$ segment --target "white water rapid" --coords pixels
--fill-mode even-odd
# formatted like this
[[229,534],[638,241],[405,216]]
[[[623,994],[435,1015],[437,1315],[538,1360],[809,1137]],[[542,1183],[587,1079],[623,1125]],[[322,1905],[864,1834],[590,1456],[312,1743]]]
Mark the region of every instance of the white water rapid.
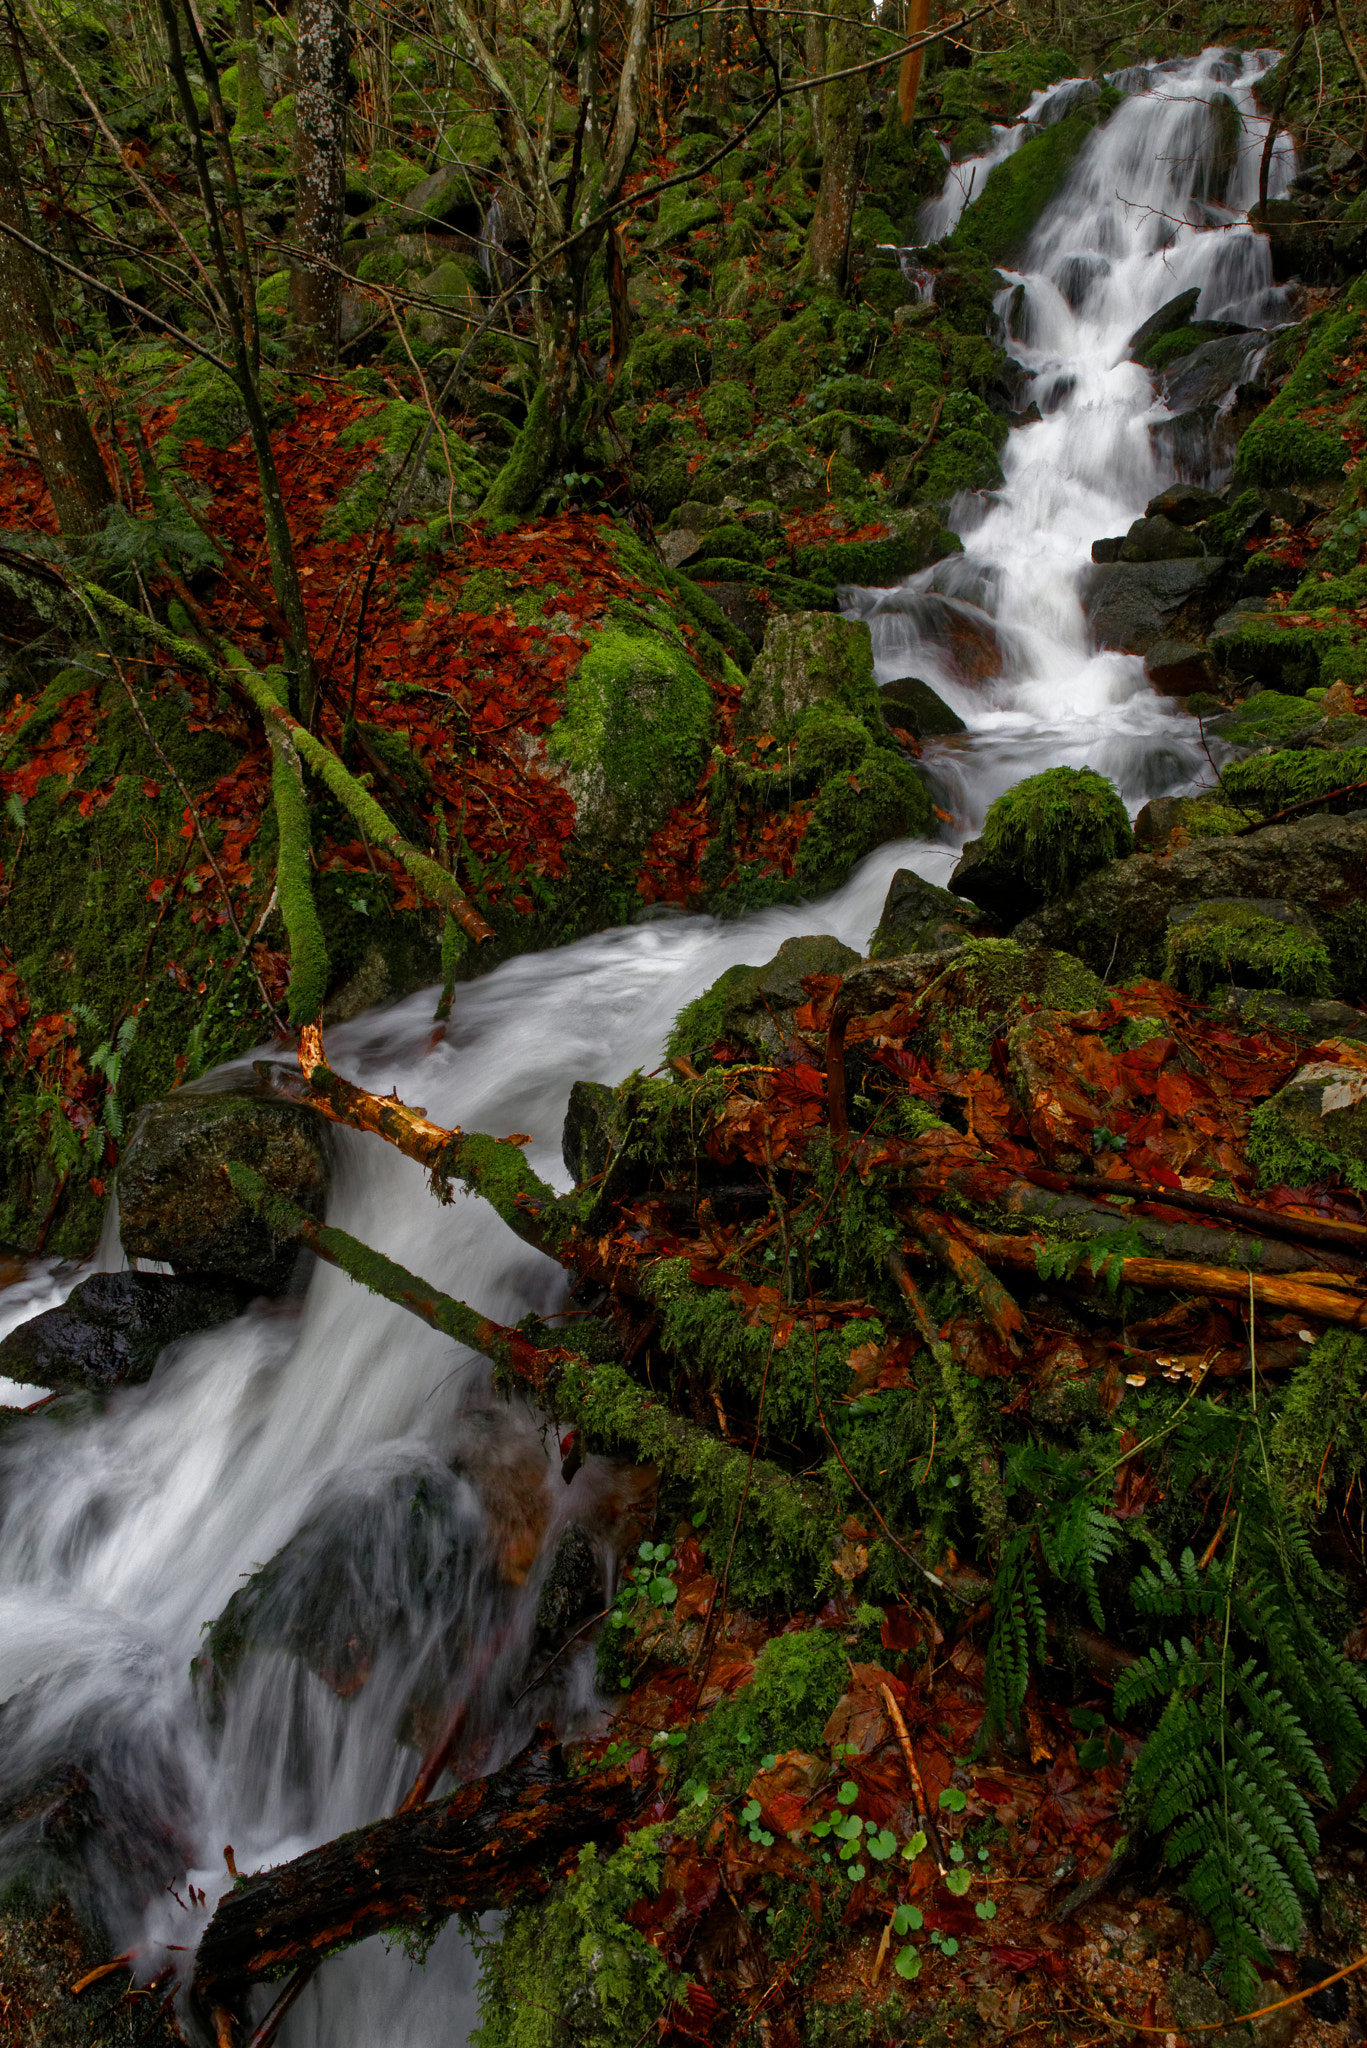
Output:
[[[88,1847],[90,1886],[117,1949],[137,1946],[150,1976],[173,1944],[183,1964],[225,1885],[224,1844],[248,1872],[391,1810],[413,1775],[419,1752],[397,1739],[415,1697],[467,1684],[475,1695],[468,1742],[494,1765],[549,1711],[571,1724],[596,1713],[587,1654],[515,1707],[539,1577],[567,1518],[583,1516],[605,1544],[622,1485],[592,1458],[567,1488],[531,1419],[490,1399],[483,1366],[419,1323],[320,1267],[301,1302],[266,1305],[165,1353],[152,1380],[85,1421],[27,1420],[0,1443],[0,1783],[12,1789],[53,1768],[82,1768],[102,1820]],[[855,592],[885,678],[915,672],[935,685],[969,723],[968,737],[936,748],[930,766],[968,829],[999,789],[1053,762],[1095,765],[1115,778],[1133,807],[1204,768],[1192,721],[1151,692],[1138,659],[1092,651],[1077,592],[1093,537],[1121,532],[1173,474],[1150,430],[1166,416],[1150,377],[1126,359],[1127,335],[1186,285],[1202,286],[1201,314],[1265,327],[1290,317],[1260,241],[1236,221],[1254,196],[1263,134],[1249,89],[1264,60],[1211,53],[1124,83],[1134,93],[1092,138],[1034,236],[1011,308],[1011,350],[1042,419],[1012,431],[1003,458],[1006,486],[985,503],[956,507],[966,551],[894,592]],[[950,844],[909,843],[880,849],[831,900],[726,924],[700,918],[656,921],[508,964],[460,992],[449,1028],[433,1028],[430,993],[331,1032],[328,1052],[340,1071],[473,1130],[530,1132],[532,1164],[563,1186],[558,1142],[570,1083],[654,1067],[675,1011],[734,961],[765,962],[785,937],[823,929],[863,949],[897,866],[943,881],[956,852]],[[331,1220],[504,1321],[561,1300],[562,1276],[472,1198],[439,1208],[418,1169],[376,1140],[339,1132]],[[330,1685],[281,1652],[250,1657],[215,1715],[189,1680],[202,1624],[220,1614],[241,1581],[312,1519],[317,1533],[300,1570],[341,1573],[329,1594],[385,1619],[371,1669]],[[454,2048],[474,2021],[473,1956],[461,1933],[448,1927],[422,1970],[375,1939],[323,1967],[283,2024],[284,2048]],[[1230,94],[1245,117],[1238,166],[1219,207],[1207,198],[1214,92]],[[0,1297],[0,1329],[52,1303],[71,1281],[45,1267]],[[440,1558],[412,1536],[409,1504],[420,1481],[441,1538]],[[497,1554],[479,1500],[501,1502]],[[1273,190],[1283,187],[1290,157],[1277,154]]]

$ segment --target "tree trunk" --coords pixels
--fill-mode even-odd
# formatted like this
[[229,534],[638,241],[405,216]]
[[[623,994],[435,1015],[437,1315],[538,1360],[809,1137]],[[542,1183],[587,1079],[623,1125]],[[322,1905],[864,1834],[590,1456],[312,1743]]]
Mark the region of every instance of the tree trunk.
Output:
[[[860,121],[868,89],[867,75],[833,81],[824,88],[823,168],[809,240],[809,266],[816,284],[838,292],[844,288],[852,220],[858,191],[861,148]],[[860,62],[866,55],[867,7],[864,0],[835,0],[828,17],[827,48],[829,69],[837,71]]]
[[[64,360],[41,262],[29,248],[0,234],[0,304],[5,312],[0,346],[13,390],[25,414],[63,536],[74,540],[98,528],[114,497],[99,448]],[[0,104],[0,221],[35,239],[7,124]]]
[[[909,52],[903,60],[898,80],[898,104],[900,119],[904,125],[910,123],[913,117],[924,61],[924,48],[919,48]],[[905,26],[908,40],[925,32],[929,18],[929,0],[908,0]]]
[[266,127],[258,45],[255,32],[253,0],[236,0],[235,19],[238,82],[237,87],[237,111],[234,133],[237,138],[261,133]]
[[298,19],[296,114],[296,258],[291,287],[291,308],[301,360],[323,359],[335,351],[339,321],[345,178],[346,93],[348,73],[348,24],[345,0],[300,0]]
[[[826,68],[827,46],[827,21],[815,7],[806,24],[805,37],[805,64],[809,76],[818,77],[824,74]],[[824,102],[825,88],[818,86],[808,96],[811,108],[813,146],[821,148],[824,135]]]
[[543,1730],[516,1759],[491,1776],[461,1787],[448,1798],[378,1821],[240,1883],[222,1899],[199,1945],[193,1981],[198,1998],[217,2003],[263,1978],[273,1978],[390,1926],[438,1925],[454,1912],[476,1914],[544,1893],[572,1852],[588,1841],[607,1842],[641,1795],[625,1771],[596,1770],[569,1778],[559,1745]]

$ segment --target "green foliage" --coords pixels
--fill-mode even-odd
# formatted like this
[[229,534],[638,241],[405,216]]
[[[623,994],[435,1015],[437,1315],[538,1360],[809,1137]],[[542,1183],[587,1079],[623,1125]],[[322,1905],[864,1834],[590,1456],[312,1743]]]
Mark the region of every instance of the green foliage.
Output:
[[1026,140],[987,176],[979,197],[967,207],[951,239],[951,247],[971,250],[999,265],[1020,254],[1034,226],[1061,189],[1076,158],[1098,123],[1096,108],[1081,108]]
[[1269,1439],[1270,1456],[1281,1494],[1300,1515],[1310,1517],[1339,1477],[1362,1470],[1367,1450],[1367,1338],[1341,1329],[1325,1331],[1296,1371],[1280,1405]]
[[1003,1547],[992,1591],[992,1628],[987,1652],[986,1723],[995,1732],[1012,1728],[1025,1697],[1031,1655],[1041,1662],[1044,1656],[1046,1615],[1039,1590],[1029,1531],[1014,1533]]
[[812,890],[836,887],[856,861],[889,839],[924,836],[931,825],[931,802],[926,782],[914,766],[899,755],[869,749],[859,769],[856,789],[848,776],[836,775],[822,788],[799,849],[796,873],[799,884]]
[[688,1774],[712,1786],[734,1780],[743,1786],[759,1766],[763,1755],[790,1749],[812,1751],[820,1746],[824,1728],[849,1680],[844,1646],[838,1632],[812,1628],[772,1637],[755,1662],[753,1682],[717,1705],[682,1754]]
[[1333,791],[1367,780],[1367,748],[1351,747],[1325,751],[1319,748],[1301,748],[1260,755],[1227,765],[1222,774],[1222,785],[1232,801],[1244,807],[1266,814],[1303,802],[1320,799]]
[[663,1956],[626,1918],[631,1906],[658,1891],[663,1864],[659,1826],[636,1830],[620,1848],[605,1857],[593,1843],[581,1849],[576,1870],[544,1899],[514,1904],[499,1935],[480,1944],[479,2025],[470,2036],[474,2048],[559,2048],[568,2025],[579,2048],[618,2048],[652,2032],[673,1993],[675,1978]]
[[1276,989],[1290,995],[1325,996],[1333,990],[1330,954],[1319,935],[1299,924],[1288,923],[1265,914],[1252,902],[1232,902],[1202,906],[1199,914],[1168,926],[1164,978],[1176,987],[1201,998],[1224,984]]
[[1047,900],[1069,893],[1087,874],[1132,852],[1133,837],[1128,815],[1113,783],[1093,770],[1058,767],[1024,779],[995,800],[987,812],[982,835],[984,851],[1018,870],[1023,880]]

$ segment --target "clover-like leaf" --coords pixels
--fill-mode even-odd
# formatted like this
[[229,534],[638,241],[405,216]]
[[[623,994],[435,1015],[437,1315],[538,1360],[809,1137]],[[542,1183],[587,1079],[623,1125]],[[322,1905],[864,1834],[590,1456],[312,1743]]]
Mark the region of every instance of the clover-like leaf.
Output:
[[881,1829],[866,1842],[867,1851],[876,1861],[883,1862],[889,1859],[896,1849],[896,1840],[889,1830]]
[[967,1804],[967,1794],[960,1788],[950,1786],[943,1789],[939,1796],[939,1804],[941,1808],[954,1813],[962,1812]]
[[846,1779],[839,1787],[836,1794],[837,1801],[843,1806],[852,1806],[857,1800],[859,1796],[859,1788],[853,1781]]
[[962,1896],[970,1889],[972,1882],[972,1873],[965,1869],[953,1869],[946,1875],[945,1882],[949,1890],[957,1896]]
[[749,1824],[758,1819],[761,1809],[759,1801],[751,1798],[741,1810],[739,1818],[743,1824]]
[[927,1836],[923,1831],[917,1830],[903,1847],[902,1853],[904,1860],[913,1861],[927,1849]]
[[924,1926],[924,1917],[920,1909],[909,1903],[900,1904],[893,1916],[892,1925],[893,1933],[900,1937],[907,1934],[920,1931]]
[[919,1975],[922,1965],[921,1957],[914,1944],[908,1944],[899,1951],[894,1963],[894,1969],[903,1979],[913,1980]]
[[985,1921],[990,1921],[996,1918],[997,1908],[995,1902],[989,1898],[978,1902],[975,1909],[977,1917]]

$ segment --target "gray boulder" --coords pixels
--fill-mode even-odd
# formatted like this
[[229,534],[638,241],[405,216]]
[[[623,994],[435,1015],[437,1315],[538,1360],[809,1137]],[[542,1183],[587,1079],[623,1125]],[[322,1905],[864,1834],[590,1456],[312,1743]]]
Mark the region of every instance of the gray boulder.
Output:
[[1151,342],[1166,334],[1174,332],[1190,324],[1200,297],[1201,287],[1195,287],[1184,291],[1165,303],[1134,331],[1127,344],[1129,355],[1137,359]]
[[961,943],[973,924],[973,914],[960,899],[908,870],[898,870],[891,880],[878,925],[870,939],[869,958],[886,959],[950,949]]
[[709,1063],[712,1045],[722,1040],[763,1060],[792,1052],[797,1034],[792,1013],[809,999],[802,980],[817,974],[844,974],[861,965],[859,954],[832,937],[822,935],[786,940],[773,960],[760,968],[739,964],[727,970],[706,992],[679,1011],[667,1045],[671,1056],[685,1055],[701,1065]]
[[808,611],[773,617],[766,627],[762,649],[750,672],[737,726],[747,732],[789,732],[800,714],[818,705],[837,705],[876,726],[879,718],[869,626],[833,613]]
[[234,1160],[254,1168],[276,1189],[317,1221],[323,1218],[330,1186],[330,1161],[324,1125],[316,1112],[302,1105],[262,1096],[177,1093],[142,1110],[119,1163],[118,1196],[122,1242],[126,1255],[169,1263],[176,1273],[221,1277],[271,1295],[286,1291],[296,1264],[297,1247],[278,1244],[267,1227],[236,1195],[223,1168]]
[[1300,1069],[1280,1092],[1253,1112],[1248,1158],[1258,1168],[1263,1181],[1298,1186],[1340,1177],[1359,1190],[1367,1190],[1367,1074],[1361,1067],[1331,1059],[1313,1061]]
[[1144,563],[1173,561],[1201,557],[1204,551],[1198,537],[1167,517],[1158,514],[1137,520],[1130,527],[1119,551],[1119,561],[1126,563]]
[[1084,610],[1100,647],[1143,655],[1159,640],[1172,636],[1179,621],[1196,625],[1218,613],[1218,597],[1230,567],[1221,557],[1200,559],[1141,562],[1119,561],[1093,566],[1082,589]]
[[1156,495],[1145,508],[1145,518],[1161,516],[1183,528],[1195,525],[1226,510],[1225,498],[1217,494],[1187,483],[1175,483]]
[[1144,654],[1145,671],[1160,694],[1181,697],[1210,689],[1215,678],[1214,666],[1206,649],[1198,643],[1187,639],[1169,636],[1154,643]]
[[917,739],[955,735],[967,731],[965,721],[925,682],[914,676],[905,676],[880,685],[879,694],[887,724],[908,729]]
[[128,1271],[95,1275],[75,1287],[66,1302],[23,1323],[0,1344],[0,1377],[59,1392],[103,1392],[120,1385],[146,1382],[163,1348],[179,1339],[232,1318],[242,1310],[248,1291],[234,1285]]

